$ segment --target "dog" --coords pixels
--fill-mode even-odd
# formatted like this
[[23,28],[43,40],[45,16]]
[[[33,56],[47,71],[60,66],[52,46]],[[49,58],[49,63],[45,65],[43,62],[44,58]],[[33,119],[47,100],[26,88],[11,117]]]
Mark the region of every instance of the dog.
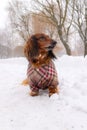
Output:
[[53,50],[57,43],[56,41],[52,39],[47,35],[42,33],[43,34],[38,34],[40,33],[33,35],[29,38],[24,47],[24,52],[25,56],[27,59],[29,63],[27,71],[27,79],[26,79],[21,83],[24,85],[30,84],[29,85],[31,90],[30,93],[31,96],[35,96],[39,95],[39,89],[48,89],[49,91],[49,97],[54,94],[59,92],[58,83],[59,85],[58,79],[57,72],[55,68],[55,66],[53,62],[53,59],[57,58],[56,57],[53,52]]

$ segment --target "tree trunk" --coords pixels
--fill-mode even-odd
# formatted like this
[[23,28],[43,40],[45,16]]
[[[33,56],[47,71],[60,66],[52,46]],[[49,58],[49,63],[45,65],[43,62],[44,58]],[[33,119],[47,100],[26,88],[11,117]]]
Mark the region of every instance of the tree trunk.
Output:
[[87,54],[87,40],[85,40],[84,45],[84,58]]
[[67,45],[67,41],[64,41],[62,37],[60,36],[59,36],[61,41],[62,41],[63,44],[65,48],[67,54],[70,55],[71,55],[71,50],[68,44]]
[[66,43],[64,44],[63,44],[66,50],[66,53],[69,55],[71,55],[71,50],[68,44]]
[[85,9],[85,16],[86,26],[85,31],[85,35],[84,48],[84,56],[86,56],[87,54],[87,4],[86,2]]
[[68,44],[67,45],[68,41],[68,36],[66,36],[66,40],[64,40],[62,33],[62,29],[58,27],[58,29],[57,27],[58,31],[59,37],[61,41],[65,48],[67,54],[70,55],[71,55],[71,50]]

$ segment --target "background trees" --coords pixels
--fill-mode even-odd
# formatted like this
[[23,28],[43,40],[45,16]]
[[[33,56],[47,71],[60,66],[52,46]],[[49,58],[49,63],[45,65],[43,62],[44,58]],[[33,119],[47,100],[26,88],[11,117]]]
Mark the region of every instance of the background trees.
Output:
[[[11,1],[9,4],[9,9],[8,7],[10,19],[11,25],[14,30],[12,30],[18,32],[21,37],[26,41],[31,33],[37,31],[35,30],[40,30],[40,28],[40,27],[36,26],[38,25],[38,21],[44,28],[41,30],[44,32],[46,32],[49,33],[52,37],[54,33],[57,37],[59,37],[62,43],[66,50],[66,53],[69,55],[71,55],[71,50],[69,44],[69,39],[70,31],[73,19],[74,9],[74,2],[75,0],[56,0],[45,0],[45,2],[42,1],[44,0],[33,0],[33,5],[36,5],[33,11],[29,11],[28,7],[23,3],[17,0],[15,2]],[[73,8],[70,7],[71,4]],[[38,18],[39,20],[36,19]]]
[[[87,4],[86,0],[44,0],[32,0],[30,4],[29,2],[31,1],[26,0],[26,2],[23,0],[14,0],[16,1],[11,0],[8,5],[7,12],[8,10],[8,21],[9,21],[5,29],[0,31],[0,44],[9,46],[11,48],[21,44],[23,45],[27,40],[33,33],[42,33],[40,32],[46,33],[57,40],[59,44],[58,45],[58,46],[62,46],[62,48],[65,48],[67,54],[70,55],[72,54],[72,47],[73,45],[74,50],[77,50],[77,52],[74,53],[78,55],[78,49],[79,50],[79,54],[83,49],[84,46],[84,55],[87,55]],[[72,46],[71,47],[71,42],[73,43]],[[2,31],[3,33],[3,34],[1,33]],[[77,41],[75,39],[76,37]],[[30,6],[31,4],[31,8]],[[76,45],[75,43],[76,41]],[[81,48],[80,46],[81,44]]]
[[24,42],[27,40],[30,35],[31,31],[32,33],[31,27],[32,29],[30,21],[31,20],[30,13],[28,9],[28,5],[24,2],[26,1],[22,1],[16,0],[15,1],[11,1],[9,2],[8,11],[9,18],[10,20],[10,24],[12,28],[13,34],[15,33],[19,33],[17,34],[20,35],[20,36]]
[[[58,36],[60,39],[66,50],[66,53],[69,55],[71,55],[71,50],[69,44],[69,39],[70,31],[73,19],[74,12],[74,8],[75,0],[52,0],[48,1],[50,0],[45,0],[45,2],[42,0],[33,0],[35,5],[36,5],[35,8],[35,10],[41,12],[44,16],[45,17],[49,20],[48,21],[52,23],[55,28],[56,31]],[[72,5],[72,9],[71,7]]]
[[12,35],[10,31],[10,27],[9,29],[7,28],[3,29],[1,29],[0,32],[0,58],[5,58],[10,57],[11,53],[11,48],[13,40],[12,39]]
[[84,46],[84,56],[87,55],[87,1],[83,0],[84,1],[80,0],[76,0],[75,3],[75,10],[73,22],[73,25],[78,32],[79,35],[81,39]]

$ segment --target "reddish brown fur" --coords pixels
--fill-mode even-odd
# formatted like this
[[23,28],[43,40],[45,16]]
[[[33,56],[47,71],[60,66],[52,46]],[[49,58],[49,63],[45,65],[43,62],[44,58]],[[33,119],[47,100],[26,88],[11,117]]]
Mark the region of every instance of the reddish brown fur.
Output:
[[[48,50],[48,49],[55,41],[48,36],[49,35],[41,34],[34,34],[36,35],[32,35],[27,42],[24,47],[24,52],[25,56],[27,59],[33,66],[38,68],[39,67],[43,65],[44,64],[48,64],[52,58],[55,58],[55,56],[52,51],[53,50],[49,51]],[[54,93],[58,93],[58,91],[57,86],[55,90],[53,89],[49,89],[49,96],[50,96]],[[28,82],[26,78],[22,83],[24,85],[28,84]],[[38,94],[32,94],[32,92],[30,94],[31,96],[35,96]]]
[[[50,39],[48,35],[42,34],[37,34],[30,37],[30,38],[25,45],[24,49],[24,53],[26,57],[28,60],[29,61],[31,62],[31,57],[29,55],[29,51],[33,51],[33,49],[34,49],[32,45],[32,40],[33,42],[32,37],[34,37],[35,36],[38,40],[38,46],[39,54],[37,57],[35,54],[35,58],[38,62],[37,63],[33,63],[34,66],[41,66],[44,62],[44,64],[50,62],[48,61],[52,59],[49,57],[47,57],[47,53],[48,53],[45,48],[51,45],[51,44],[53,40],[51,38]],[[42,36],[42,40],[41,38]]]

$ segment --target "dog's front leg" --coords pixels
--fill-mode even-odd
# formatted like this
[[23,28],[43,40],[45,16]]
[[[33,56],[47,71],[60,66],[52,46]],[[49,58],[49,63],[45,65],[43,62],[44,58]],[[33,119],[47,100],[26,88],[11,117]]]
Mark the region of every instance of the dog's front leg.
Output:
[[30,88],[31,90],[29,94],[31,95],[29,96],[38,96],[39,94],[39,88],[37,86],[31,85]]

